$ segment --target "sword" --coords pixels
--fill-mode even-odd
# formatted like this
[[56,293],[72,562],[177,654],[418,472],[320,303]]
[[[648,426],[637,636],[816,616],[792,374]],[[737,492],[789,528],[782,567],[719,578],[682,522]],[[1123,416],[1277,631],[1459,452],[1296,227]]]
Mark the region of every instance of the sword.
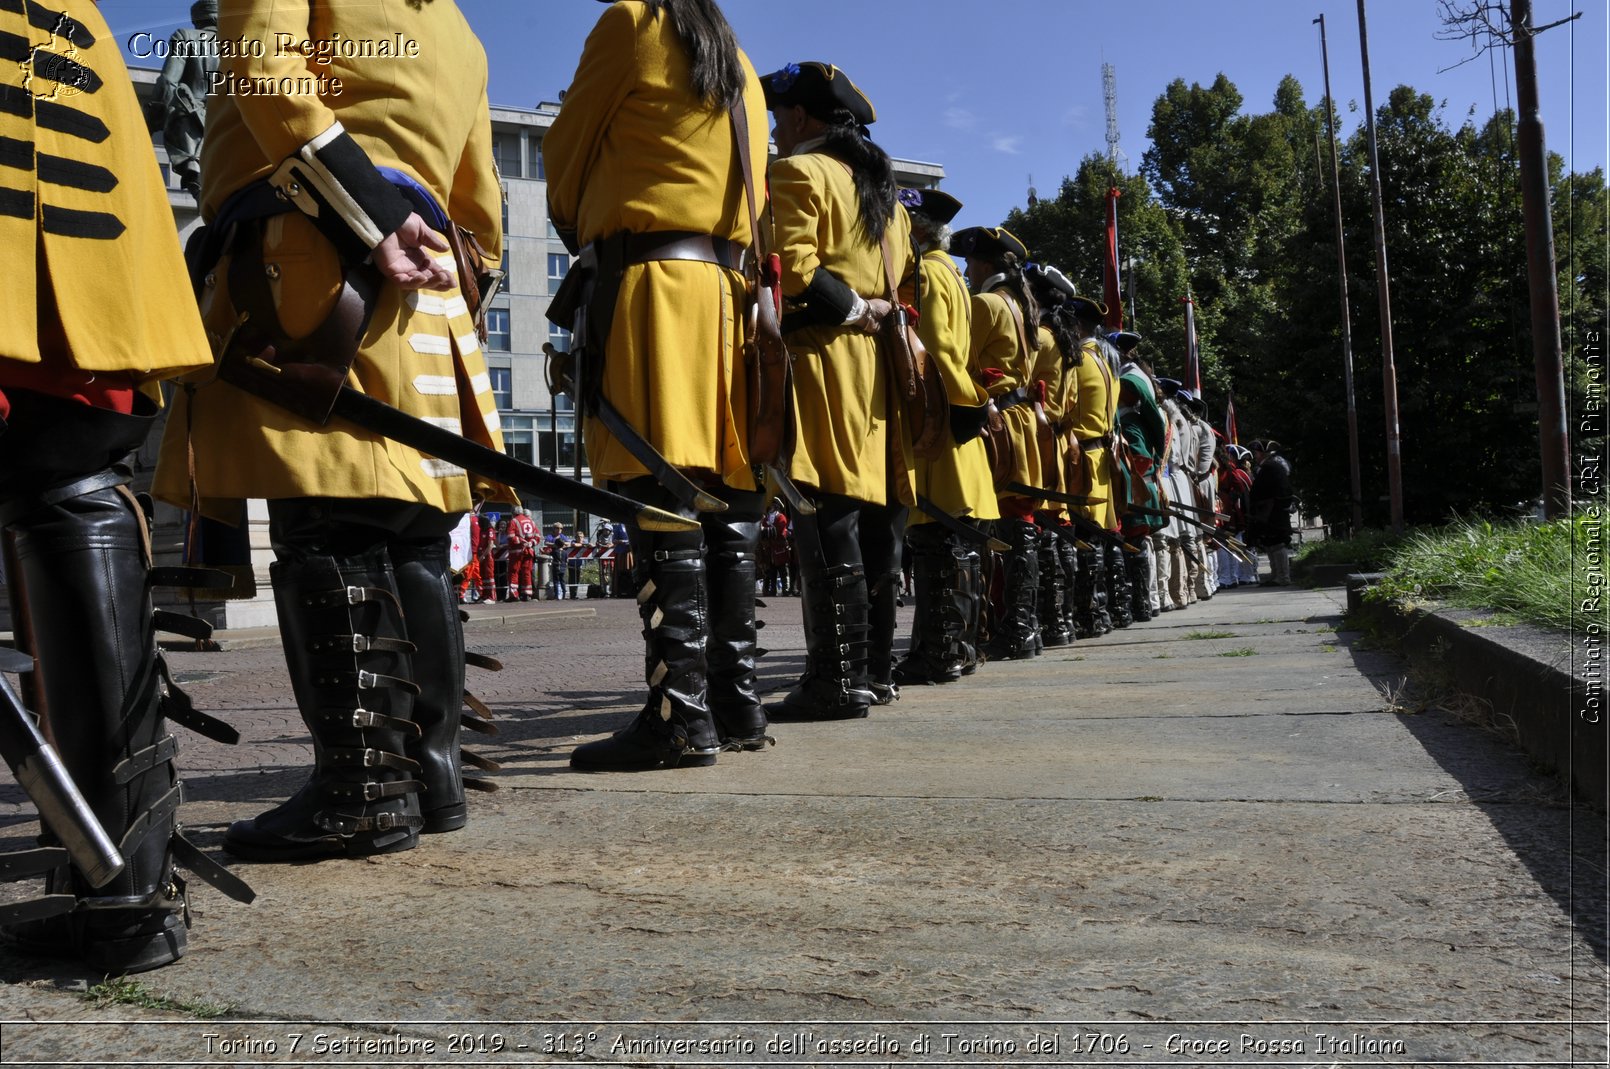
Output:
[[[58,838],[74,865],[95,888],[106,884],[124,869],[124,859],[70,777],[53,747],[43,738],[35,722],[4,675],[0,673],[0,754],[20,785],[35,804],[42,822]],[[0,672],[33,672],[33,658],[9,649],[0,649]]]
[[1245,545],[1232,536],[1222,533],[1217,529],[1192,517],[1171,509],[1160,509],[1137,505],[1129,505],[1127,510],[1145,514],[1172,518],[1184,523],[1201,529],[1211,534],[1225,539],[1239,548],[1245,549]]
[[817,510],[815,505],[802,493],[783,467],[779,465],[765,465],[766,472],[776,481],[781,495],[796,515],[814,515]]
[[919,510],[964,541],[981,546],[993,552],[1002,553],[1011,550],[1009,545],[964,522],[938,506],[924,495],[918,494],[916,500]]
[[700,523],[528,464],[375,400],[345,384],[360,340],[366,329],[377,279],[371,269],[349,270],[332,313],[305,339],[289,340],[278,319],[262,262],[260,237],[253,228],[244,228],[229,273],[230,292],[242,310],[222,348],[217,377],[322,426],[334,416],[461,468],[525,493],[651,531],[696,530]]
[[1083,506],[1105,504],[1108,499],[1100,497],[1071,495],[1048,489],[1034,487],[1018,482],[1009,482],[1004,486],[1004,490],[1015,495],[1039,499],[1052,500],[1076,506]]
[[1071,527],[1062,525],[1051,525],[1041,529],[1050,531],[1065,541],[1070,541],[1078,550],[1091,550],[1095,548],[1078,537]]

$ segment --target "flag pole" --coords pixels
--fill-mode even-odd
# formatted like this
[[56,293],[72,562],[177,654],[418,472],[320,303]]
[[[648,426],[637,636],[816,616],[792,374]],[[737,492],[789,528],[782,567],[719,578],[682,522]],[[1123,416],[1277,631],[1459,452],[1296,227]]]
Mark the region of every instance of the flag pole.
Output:
[[1350,305],[1341,194],[1339,182],[1339,166],[1329,68],[1325,16],[1321,14],[1314,20],[1320,28],[1325,90],[1325,103],[1331,162],[1340,296],[1344,378],[1347,421],[1349,437],[1352,530],[1356,534],[1363,528],[1362,505],[1362,487],[1358,424],[1353,375],[1353,358],[1350,322]]

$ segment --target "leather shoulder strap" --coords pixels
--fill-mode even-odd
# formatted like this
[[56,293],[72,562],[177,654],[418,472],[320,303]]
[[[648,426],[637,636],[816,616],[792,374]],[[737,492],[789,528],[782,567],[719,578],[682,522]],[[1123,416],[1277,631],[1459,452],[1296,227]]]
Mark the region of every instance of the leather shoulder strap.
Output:
[[736,103],[729,112],[731,126],[734,134],[736,152],[742,174],[743,190],[751,226],[751,247],[750,266],[757,271],[762,258],[761,251],[765,244],[758,220],[758,192],[756,188],[748,134],[749,126],[746,102],[741,92]]

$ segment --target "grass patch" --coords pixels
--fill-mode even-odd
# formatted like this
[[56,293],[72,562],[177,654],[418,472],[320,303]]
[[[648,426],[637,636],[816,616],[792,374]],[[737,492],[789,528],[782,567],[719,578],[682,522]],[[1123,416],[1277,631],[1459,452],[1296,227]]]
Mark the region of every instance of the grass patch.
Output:
[[199,1019],[216,1019],[227,1015],[234,1007],[230,1004],[226,1004],[172,999],[155,991],[139,981],[123,977],[106,980],[87,989],[81,997],[98,1009],[121,1005],[183,1013]]
[[1172,655],[1166,652],[1153,655],[1153,659],[1170,659]]
[[1582,599],[1572,599],[1572,590],[1589,590],[1588,545],[1603,547],[1602,519],[1590,522],[1585,513],[1572,518],[1548,522],[1461,520],[1443,527],[1413,532],[1394,550],[1385,568],[1386,578],[1365,594],[1372,600],[1393,599],[1408,602],[1438,599],[1459,607],[1485,609],[1553,628],[1586,630],[1589,623],[1603,623],[1599,613],[1585,611]]
[[1216,655],[1223,657],[1245,657],[1254,656],[1258,654],[1257,650],[1251,647],[1244,647],[1222,652]]
[[1305,542],[1298,550],[1293,562],[1294,575],[1301,576],[1313,567],[1346,564],[1358,565],[1364,571],[1379,571],[1390,558],[1393,551],[1403,538],[1388,530],[1366,529],[1351,538]]
[[1279,621],[1273,618],[1261,618],[1253,621],[1253,624],[1258,625],[1270,625],[1278,623]]
[[1336,653],[1340,649],[1335,644],[1327,643],[1321,646],[1322,652],[1329,653]]
[[1187,640],[1204,640],[1239,637],[1234,632],[1219,630],[1199,630],[1186,633],[1183,638]]

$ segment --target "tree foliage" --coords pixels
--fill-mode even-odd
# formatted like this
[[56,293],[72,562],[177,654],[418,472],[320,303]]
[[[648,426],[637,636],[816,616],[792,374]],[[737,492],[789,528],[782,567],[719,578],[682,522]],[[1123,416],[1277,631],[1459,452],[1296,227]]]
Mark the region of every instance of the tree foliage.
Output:
[[[1148,336],[1147,354],[1162,374],[1182,371],[1184,347],[1180,298],[1194,291],[1206,393],[1216,414],[1233,388],[1242,437],[1276,437],[1294,459],[1294,480],[1308,511],[1345,523],[1351,498],[1332,178],[1323,105],[1309,106],[1296,78],[1282,80],[1267,111],[1248,113],[1240,91],[1222,74],[1209,87],[1175,80],[1154,103],[1149,148],[1136,175],[1122,175],[1104,156],[1088,155],[1054,198],[1013,213],[1007,223],[1041,260],[1058,264],[1088,292],[1100,292],[1105,190],[1118,187],[1121,254],[1133,260],[1140,330]],[[1513,114],[1504,110],[1479,125],[1470,115],[1451,126],[1433,98],[1399,85],[1376,111],[1406,512],[1409,522],[1427,522],[1474,510],[1505,510],[1533,500],[1540,490],[1536,393]],[[1338,147],[1366,524],[1387,520],[1381,320],[1367,142],[1362,125]],[[1550,172],[1569,387],[1579,398],[1584,386],[1582,332],[1604,328],[1608,197],[1603,171],[1566,175],[1556,156]]]

